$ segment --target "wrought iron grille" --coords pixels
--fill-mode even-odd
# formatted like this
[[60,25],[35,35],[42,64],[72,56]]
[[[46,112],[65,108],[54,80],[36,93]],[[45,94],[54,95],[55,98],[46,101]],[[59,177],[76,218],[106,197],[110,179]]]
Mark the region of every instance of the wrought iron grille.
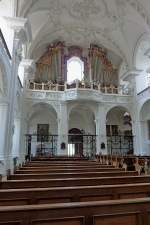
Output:
[[35,156],[55,156],[57,153],[57,145],[58,135],[47,135],[27,134],[26,137],[26,151],[28,156],[31,157],[32,155]]
[[96,135],[77,134],[71,134],[69,135],[68,136],[68,155],[70,151],[71,153],[71,149],[73,149],[72,154],[72,155],[76,155],[86,157],[94,158],[94,157],[96,153]]
[[119,135],[117,136],[107,136],[107,143],[108,153],[111,154],[120,154],[124,155],[129,153],[133,153],[133,136],[123,136]]

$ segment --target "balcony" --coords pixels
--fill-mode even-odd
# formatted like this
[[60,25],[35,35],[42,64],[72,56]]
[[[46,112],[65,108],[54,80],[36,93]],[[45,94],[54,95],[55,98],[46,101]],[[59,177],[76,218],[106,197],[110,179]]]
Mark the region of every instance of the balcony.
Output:
[[115,102],[113,101],[120,103],[128,103],[132,101],[132,90],[126,89],[122,86],[118,87],[110,86],[102,86],[93,82],[89,83],[85,82],[79,82],[77,79],[74,83],[70,84],[65,83],[63,84],[54,83],[50,82],[44,83],[36,83],[32,81],[30,81],[26,82],[26,98],[37,100],[39,99],[44,101],[45,100],[61,101],[78,100],[90,100],[98,102]]

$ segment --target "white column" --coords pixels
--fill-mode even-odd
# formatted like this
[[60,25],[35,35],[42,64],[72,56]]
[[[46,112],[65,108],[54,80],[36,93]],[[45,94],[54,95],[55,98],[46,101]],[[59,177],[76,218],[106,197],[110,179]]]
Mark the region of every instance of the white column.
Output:
[[144,154],[141,152],[143,151],[142,146],[142,136],[141,127],[141,123],[138,118],[134,118],[137,120],[133,120],[132,125],[133,141],[134,154],[136,155],[140,155]]
[[9,93],[10,104],[9,106],[8,125],[8,133],[7,137],[6,150],[7,154],[9,157],[9,162],[7,162],[7,169],[13,170],[12,150],[12,144],[13,134],[14,124],[15,106],[15,102],[17,94],[18,70],[19,65],[22,55],[22,45],[27,41],[29,41],[29,35],[28,28],[27,19],[21,18],[16,18],[18,17],[14,18],[6,18],[7,21],[9,26],[14,30],[14,36],[13,47],[12,60],[11,75],[11,79],[10,84],[11,82]]
[[101,137],[100,134],[100,118],[96,118],[95,120],[96,128],[96,154],[99,154],[101,152],[101,148],[99,147],[101,147],[100,142]]
[[24,162],[25,158],[26,154],[27,156],[26,141],[26,136],[25,136],[27,133],[27,120],[24,113],[23,115],[22,113],[21,122],[20,137],[19,144],[19,148],[20,150],[19,155],[20,153],[19,162],[20,164]]
[[[103,104],[99,104],[98,112],[96,118],[96,127],[97,143],[96,145],[97,149],[97,153],[98,155],[101,151],[102,154],[107,154],[107,144],[106,127],[106,116],[105,109]],[[104,148],[101,147],[103,146]]]
[[26,96],[26,88],[25,84],[29,81],[28,80],[33,78],[34,77],[35,69],[35,64],[34,60],[29,59],[25,59],[21,61],[20,65],[24,70],[24,75],[23,90],[23,94],[21,108],[21,122],[20,127],[21,125],[20,132],[20,138],[19,145],[20,151],[19,156],[20,154],[19,163],[22,163],[24,160],[27,153],[26,150],[26,136],[25,136],[27,133],[27,117],[25,100]]
[[148,140],[148,126],[147,121],[140,121],[139,125],[140,139],[139,138],[140,144],[139,142],[140,149],[140,153],[138,154],[143,155],[148,155],[149,157],[150,153],[150,150]]
[[[68,155],[68,120],[67,107],[67,103],[63,102],[64,103],[60,103],[60,109],[58,121],[58,145],[57,150],[58,148],[57,154],[60,155]],[[62,142],[63,143],[65,143],[65,149],[61,149]]]
[[21,119],[19,118],[15,118],[14,125],[14,131],[13,140],[12,155],[13,158],[17,157],[18,159],[20,156],[20,146],[19,142],[20,138],[20,127]]
[[5,169],[7,163],[6,161],[8,160],[6,152],[6,148],[7,136],[7,131],[8,115],[8,104],[6,103],[0,103],[0,125],[1,129],[0,142],[0,173],[1,175],[5,175],[6,172]]

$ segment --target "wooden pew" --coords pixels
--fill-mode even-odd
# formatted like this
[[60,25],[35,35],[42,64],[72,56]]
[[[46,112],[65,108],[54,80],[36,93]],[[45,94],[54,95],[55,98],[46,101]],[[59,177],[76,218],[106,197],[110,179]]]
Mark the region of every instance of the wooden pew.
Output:
[[30,174],[39,173],[37,174],[44,173],[74,173],[91,172],[109,172],[124,171],[124,169],[120,168],[90,168],[72,169],[68,168],[64,169],[55,169],[51,168],[53,169],[41,168],[43,167],[34,169],[30,168],[30,171],[28,168],[28,170],[18,169],[15,171],[15,174]]
[[66,164],[67,166],[67,164],[74,165],[89,165],[98,164],[98,162],[94,161],[68,161],[70,160],[66,161],[39,161],[35,160],[37,161],[32,161],[25,163],[28,164],[32,165],[36,164],[34,165],[39,164],[51,164],[58,165],[56,164],[62,165],[60,164],[64,165]]
[[104,167],[108,167],[108,165],[92,164],[85,164],[87,165],[79,164],[78,165],[76,164],[77,165],[71,164],[50,164],[46,163],[48,164],[43,163],[39,163],[37,164],[27,164],[22,166],[25,167],[55,167],[59,168],[57,167],[64,168],[68,168],[66,167],[70,168],[68,167],[75,168],[83,168],[87,167],[90,168],[88,167],[92,168],[90,167],[96,168],[94,167],[98,168],[97,167],[99,168]]
[[142,198],[140,199],[117,200],[94,202],[72,203],[53,204],[49,204],[20,206],[5,206],[0,207],[0,224],[3,225],[49,225],[110,225],[150,225],[150,198]]
[[58,203],[75,202],[96,201],[122,199],[137,198],[146,197],[150,197],[150,184],[140,183],[138,184],[134,184],[112,185],[90,186],[69,187],[65,187],[43,188],[38,188],[20,189],[16,189],[0,190],[0,206],[13,205],[39,204]]
[[56,161],[54,162],[60,161],[58,162],[65,161],[63,162],[67,161],[68,163],[68,161],[77,162],[89,162],[87,161],[92,162],[96,161],[94,160],[89,160],[89,158],[85,157],[68,157],[64,156],[50,157],[44,157],[40,156],[42,157],[32,157],[31,161],[33,162],[36,161]]
[[114,172],[113,171],[109,172],[91,172],[73,173],[42,173],[22,174],[16,174],[8,176],[8,179],[11,180],[15,180],[32,179],[49,179],[66,178],[80,178],[100,177],[104,177],[108,176],[109,177],[114,176],[112,177],[119,176],[134,176],[138,175],[137,172],[131,172],[127,171],[127,172],[122,171],[118,171]]
[[25,180],[9,180],[0,182],[0,188],[3,189],[25,188],[31,188],[58,187],[62,187],[81,186],[87,186],[106,185],[125,184],[145,183],[150,183],[150,176],[123,176],[119,177],[103,177],[81,178],[77,178],[49,179],[45,179],[39,180],[41,179]]
[[63,165],[60,166],[56,165],[52,166],[54,165],[46,165],[38,166],[40,165],[34,166],[30,166],[26,165],[21,167],[18,169],[27,170],[36,169],[34,170],[39,169],[92,169],[105,168],[103,169],[108,168],[116,168],[110,165],[98,165],[90,166],[92,165],[86,166],[88,165],[84,166],[75,166],[69,165],[71,166]]

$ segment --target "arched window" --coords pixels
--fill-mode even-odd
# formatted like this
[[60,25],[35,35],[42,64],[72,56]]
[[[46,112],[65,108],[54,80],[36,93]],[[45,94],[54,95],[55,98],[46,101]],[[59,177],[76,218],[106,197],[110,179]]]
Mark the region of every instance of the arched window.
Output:
[[70,58],[67,62],[67,82],[70,83],[75,80],[77,79],[81,81],[83,79],[84,75],[84,62],[78,57],[74,57]]

